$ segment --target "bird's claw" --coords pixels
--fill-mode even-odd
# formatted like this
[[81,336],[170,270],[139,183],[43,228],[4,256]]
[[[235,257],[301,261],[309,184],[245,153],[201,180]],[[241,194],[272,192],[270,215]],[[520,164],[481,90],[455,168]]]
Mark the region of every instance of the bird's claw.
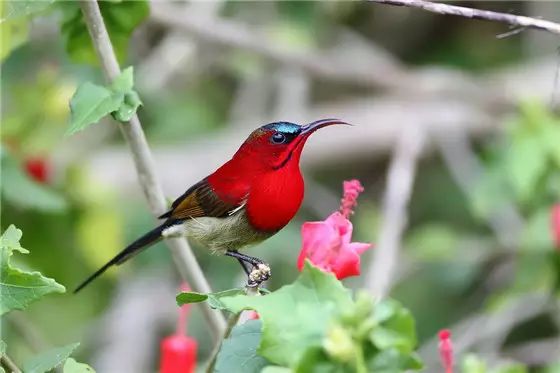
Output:
[[258,287],[262,283],[269,279],[271,276],[271,270],[268,264],[264,263],[260,263],[255,265],[250,273],[248,277],[248,287]]

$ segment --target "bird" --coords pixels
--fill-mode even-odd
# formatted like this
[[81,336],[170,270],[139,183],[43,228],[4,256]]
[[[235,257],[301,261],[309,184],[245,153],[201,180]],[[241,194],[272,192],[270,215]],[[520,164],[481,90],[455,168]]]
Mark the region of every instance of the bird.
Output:
[[340,119],[322,119],[303,125],[282,121],[266,124],[253,131],[229,160],[212,173],[189,188],[171,204],[170,209],[159,217],[163,222],[130,244],[79,285],[73,293],[78,292],[111,267],[122,264],[143,250],[168,237],[184,236],[217,254],[221,254],[237,259],[248,277],[247,286],[258,286],[270,277],[270,267],[261,259],[243,254],[239,250],[255,245],[274,235],[289,223],[300,208],[304,195],[304,181],[299,167],[301,153],[308,138],[318,129],[337,124],[349,125]]

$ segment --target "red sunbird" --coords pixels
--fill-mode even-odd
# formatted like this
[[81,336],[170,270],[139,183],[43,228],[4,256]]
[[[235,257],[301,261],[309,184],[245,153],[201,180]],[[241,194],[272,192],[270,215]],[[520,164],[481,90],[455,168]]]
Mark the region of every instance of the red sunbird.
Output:
[[260,242],[272,236],[288,224],[300,207],[304,193],[304,183],[299,166],[300,156],[307,139],[318,129],[331,125],[347,123],[337,119],[323,119],[302,126],[288,122],[276,122],[265,125],[253,131],[229,161],[224,164],[211,174],[195,184],[173,202],[170,210],[159,217],[164,222],[134,241],[76,288],[75,293],[83,288],[113,265],[120,265],[142,250],[167,237],[186,236],[196,241],[213,252],[223,254],[237,259],[248,276],[248,286],[257,286],[270,277],[270,267],[260,259],[240,253],[240,249]]

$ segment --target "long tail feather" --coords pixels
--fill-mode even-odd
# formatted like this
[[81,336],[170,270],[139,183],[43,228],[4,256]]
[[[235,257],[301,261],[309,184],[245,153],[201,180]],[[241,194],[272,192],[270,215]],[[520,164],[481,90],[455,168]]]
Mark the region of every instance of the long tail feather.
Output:
[[94,273],[78,286],[74,291],[74,294],[78,292],[103,273],[109,268],[114,265],[120,265],[144,249],[145,249],[162,239],[162,231],[170,225],[166,222],[145,234],[132,243]]

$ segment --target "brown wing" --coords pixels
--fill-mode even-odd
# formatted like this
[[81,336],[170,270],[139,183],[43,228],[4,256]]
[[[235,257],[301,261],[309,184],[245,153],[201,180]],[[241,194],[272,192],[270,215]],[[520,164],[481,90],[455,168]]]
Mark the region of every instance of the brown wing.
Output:
[[238,204],[227,203],[221,200],[214,192],[208,182],[204,179],[191,187],[182,195],[173,202],[170,211],[160,216],[160,218],[165,218],[181,220],[189,218],[204,217],[223,217],[228,216],[230,212],[241,206],[242,201]]

